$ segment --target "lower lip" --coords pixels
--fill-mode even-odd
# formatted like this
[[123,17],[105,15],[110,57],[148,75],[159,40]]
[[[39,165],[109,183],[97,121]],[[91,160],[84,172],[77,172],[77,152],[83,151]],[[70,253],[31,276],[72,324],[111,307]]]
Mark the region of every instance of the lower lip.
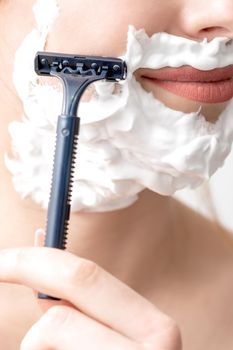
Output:
[[158,86],[176,95],[195,101],[205,103],[220,103],[228,101],[233,97],[233,79],[215,82],[205,82],[207,83],[199,82],[187,82],[167,81],[150,78],[144,77],[142,78],[154,85]]

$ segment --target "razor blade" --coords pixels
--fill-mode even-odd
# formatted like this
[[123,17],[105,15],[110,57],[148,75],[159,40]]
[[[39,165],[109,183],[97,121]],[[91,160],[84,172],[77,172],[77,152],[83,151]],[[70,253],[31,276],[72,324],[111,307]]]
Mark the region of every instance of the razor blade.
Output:
[[76,74],[82,76],[89,75],[93,74],[99,76],[104,71],[106,71],[105,79],[115,81],[119,81],[126,78],[126,66],[125,62],[118,58],[106,57],[83,56],[81,55],[77,56],[75,55],[61,54],[38,52],[35,59],[35,70],[38,75],[51,75],[51,72],[55,71],[57,73]]

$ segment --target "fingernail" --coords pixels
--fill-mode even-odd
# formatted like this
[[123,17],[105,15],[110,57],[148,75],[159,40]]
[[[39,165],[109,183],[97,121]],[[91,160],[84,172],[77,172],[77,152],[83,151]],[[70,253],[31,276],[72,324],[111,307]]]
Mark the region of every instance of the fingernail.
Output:
[[44,245],[45,237],[45,233],[43,229],[38,229],[35,231],[34,240],[34,246],[36,247],[40,247]]

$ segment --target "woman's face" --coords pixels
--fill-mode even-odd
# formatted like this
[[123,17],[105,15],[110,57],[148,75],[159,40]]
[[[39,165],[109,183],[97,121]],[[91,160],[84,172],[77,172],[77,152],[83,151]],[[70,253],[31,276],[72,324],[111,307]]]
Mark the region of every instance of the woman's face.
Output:
[[[199,41],[206,37],[210,40],[218,36],[233,38],[233,0],[117,0],[59,0],[61,12],[48,38],[46,49],[52,51],[80,54],[119,56],[126,52],[128,25],[134,25],[137,29],[144,28],[149,36],[157,32],[165,32]],[[200,102],[175,95],[160,87],[154,85],[142,78],[142,72],[140,68],[135,74],[137,79],[147,91],[151,91],[160,100],[172,108],[186,112],[196,111],[200,107]],[[20,28],[30,26],[33,20],[32,12],[30,19],[29,12],[35,0],[23,0],[19,2],[12,2],[6,10],[15,14],[16,20],[10,17],[8,26],[12,32],[12,37],[20,36]],[[227,102],[222,103],[203,103],[203,114],[210,120],[214,120],[225,107]],[[23,12],[27,15],[22,16]],[[4,12],[2,16],[4,21]]]
[[[200,118],[195,118],[196,114],[190,119],[181,113],[176,113],[166,108],[140,89],[133,79],[129,80],[116,100],[115,109],[107,114],[106,123],[99,120],[88,124],[83,134],[85,146],[90,141],[90,147],[83,147],[86,151],[83,156],[84,164],[84,176],[88,172],[88,177],[83,176],[84,181],[83,198],[81,206],[90,200],[94,209],[98,202],[112,208],[112,198],[118,198],[122,207],[121,196],[127,196],[127,203],[143,188],[148,187],[159,193],[168,194],[183,186],[195,184],[213,172],[224,159],[228,144],[230,144],[231,129],[218,135],[223,122],[213,129]],[[126,53],[128,26],[132,25],[138,29],[143,28],[149,36],[159,32],[165,32],[198,41],[206,37],[210,40],[218,36],[232,37],[233,0],[181,0],[60,0],[60,14],[52,27],[45,46],[47,51],[89,55],[121,56]],[[31,111],[38,112],[38,104],[45,122],[53,135],[49,121],[56,117],[47,113],[50,104],[50,94],[43,94],[46,90],[32,83],[26,92],[25,105],[32,121],[32,129],[35,133],[30,134],[23,144],[18,136],[19,128],[15,133],[15,139],[19,140],[19,149],[28,150],[34,142],[31,138],[39,132],[39,142],[43,145],[47,144],[49,138],[45,126],[38,131],[37,120]],[[150,91],[168,106],[186,112],[197,111],[202,103],[205,110],[201,112],[212,121],[225,106],[225,103],[203,103],[179,96],[143,79],[143,68],[135,72],[137,79],[146,90]],[[17,37],[19,47],[22,40],[36,25],[32,10],[35,0],[23,0],[19,2],[10,1],[6,16],[12,39]],[[41,147],[45,151],[32,166],[39,164],[40,169],[49,169],[47,148]],[[36,192],[39,186],[35,185],[34,189],[29,189],[34,197],[46,201],[44,188],[40,192]],[[21,66],[17,65],[17,69],[18,89],[21,93]],[[101,108],[105,109],[105,98],[94,99],[93,109],[100,102]],[[33,52],[23,45],[19,53],[27,54],[27,50],[34,56],[34,42],[31,46]],[[0,11],[0,27],[4,21],[4,14]],[[36,8],[46,12],[46,1],[41,0],[45,8]],[[229,113],[226,113],[225,123],[222,129],[227,125]],[[30,35],[30,41],[36,39],[37,31],[34,31],[35,37]],[[97,158],[92,150],[99,149]],[[60,98],[59,94],[53,93],[52,97]],[[24,64],[20,58],[16,64]],[[103,117],[101,109],[97,117]],[[103,131],[100,135],[98,129],[99,125]],[[42,140],[42,129],[46,135]],[[200,150],[206,150],[201,157]],[[107,141],[106,132],[111,136]],[[31,77],[26,77],[26,85]],[[149,141],[145,143],[145,134]],[[28,184],[28,172],[25,178]],[[108,187],[104,187],[105,178]],[[92,177],[97,173],[97,180]],[[116,115],[120,118],[109,118]],[[34,83],[34,74],[31,81]],[[205,73],[199,71],[198,75]],[[12,47],[17,48],[16,43]],[[34,173],[33,167],[30,173]],[[86,198],[86,192],[90,193]],[[50,0],[52,4],[56,1]],[[135,110],[131,107],[135,105]],[[43,174],[43,179],[47,176]]]
[[[100,0],[96,1],[90,0],[60,0],[61,14],[57,21],[50,35],[47,45],[47,50],[83,54],[100,55],[119,56],[125,53],[126,49],[128,28],[129,24],[134,25],[137,29],[144,28],[149,36],[157,32],[166,32],[176,35],[199,41],[206,37],[210,40],[217,36],[222,36],[233,38],[233,0],[128,0]],[[175,95],[162,88],[155,85],[142,78],[142,70],[139,69],[135,74],[137,79],[147,91],[151,91],[160,100],[172,108],[186,112],[196,111],[200,105],[199,102]],[[203,114],[210,120],[214,120],[226,106],[227,102],[223,103],[203,103]]]

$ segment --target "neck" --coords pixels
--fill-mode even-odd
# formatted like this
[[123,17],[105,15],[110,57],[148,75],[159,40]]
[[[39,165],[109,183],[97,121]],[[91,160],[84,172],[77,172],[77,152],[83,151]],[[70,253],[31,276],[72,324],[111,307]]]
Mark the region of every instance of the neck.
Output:
[[[137,202],[133,205],[125,209],[107,213],[72,214],[70,232],[68,243],[68,250],[81,257],[92,260],[117,277],[138,289],[140,285],[146,285],[146,279],[151,279],[152,272],[158,279],[170,264],[170,260],[174,257],[174,252],[178,248],[178,244],[174,229],[171,220],[174,205],[174,201],[170,198],[160,196],[146,189],[140,194]],[[138,287],[133,284],[138,284]]]

